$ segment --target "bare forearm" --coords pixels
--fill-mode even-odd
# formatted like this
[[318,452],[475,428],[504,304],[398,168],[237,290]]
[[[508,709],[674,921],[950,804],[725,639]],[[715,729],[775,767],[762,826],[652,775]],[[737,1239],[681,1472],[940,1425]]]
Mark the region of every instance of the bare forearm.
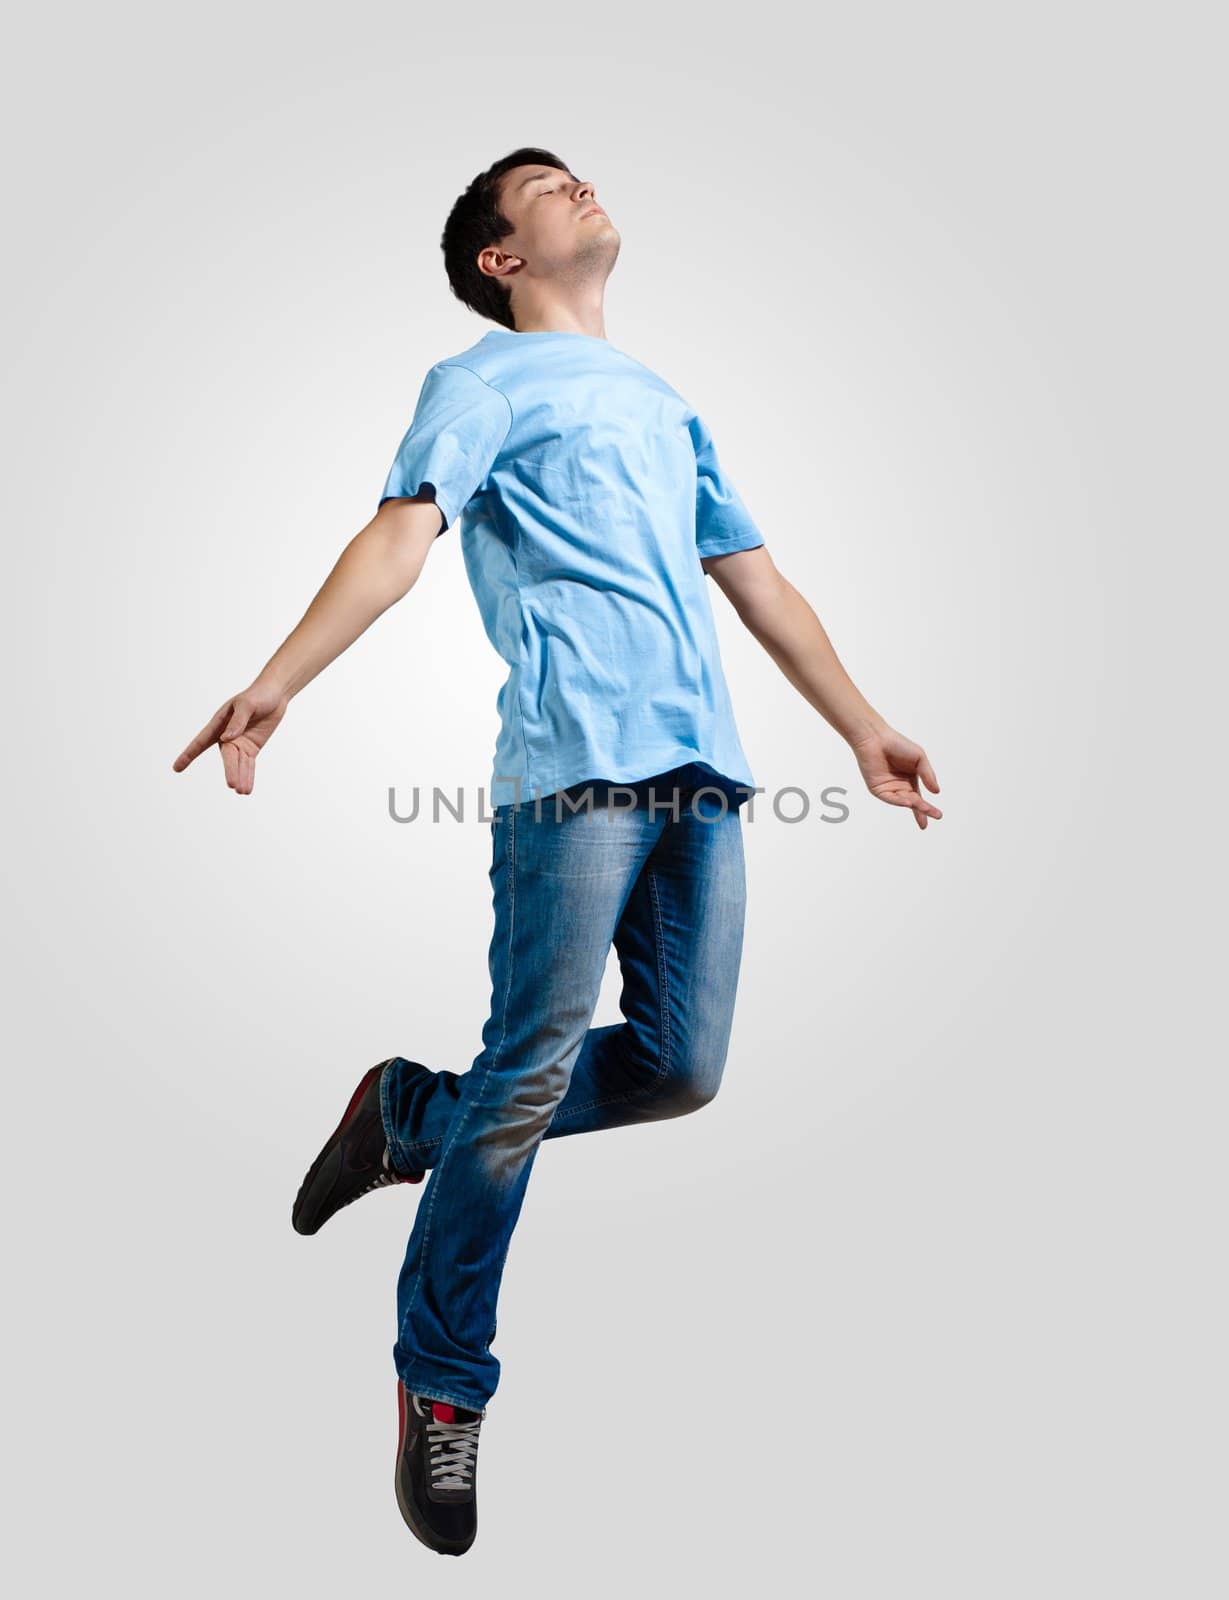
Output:
[[860,692],[841,663],[815,611],[800,592],[779,572],[774,571],[769,582],[743,605],[740,613],[742,621],[776,662],[787,679],[842,737],[852,744],[858,739],[883,730],[889,725]]
[[405,595],[413,585],[421,568],[421,552],[388,529],[373,521],[348,543],[302,618],[261,671],[257,681],[275,688],[288,698],[296,694],[360,636],[378,616]]

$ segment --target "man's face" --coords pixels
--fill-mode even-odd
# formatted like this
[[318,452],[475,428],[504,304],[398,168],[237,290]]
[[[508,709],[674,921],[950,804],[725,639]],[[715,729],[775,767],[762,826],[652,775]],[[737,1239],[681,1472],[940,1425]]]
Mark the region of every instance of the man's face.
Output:
[[617,257],[621,242],[618,232],[598,202],[594,185],[560,169],[528,164],[508,170],[500,180],[500,210],[513,225],[514,232],[480,254],[479,262],[491,270],[506,267],[515,274],[527,274],[539,280],[566,279],[575,282],[598,274],[604,281]]

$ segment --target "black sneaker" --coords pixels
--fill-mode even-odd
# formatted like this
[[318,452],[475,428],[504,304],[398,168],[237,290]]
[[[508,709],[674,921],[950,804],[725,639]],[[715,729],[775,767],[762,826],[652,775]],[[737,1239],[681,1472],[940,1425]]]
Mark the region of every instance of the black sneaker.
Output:
[[479,1431],[484,1413],[453,1404],[424,1398],[411,1392],[398,1381],[399,1435],[395,1483],[397,1501],[405,1522],[419,1540],[438,1553],[461,1555],[469,1549],[477,1535],[476,1464]]
[[421,1169],[402,1174],[392,1169],[380,1108],[380,1079],[387,1060],[371,1068],[360,1081],[338,1125],[306,1174],[292,1209],[292,1224],[298,1233],[312,1236],[340,1209],[373,1190],[396,1183],[420,1183],[426,1174]]

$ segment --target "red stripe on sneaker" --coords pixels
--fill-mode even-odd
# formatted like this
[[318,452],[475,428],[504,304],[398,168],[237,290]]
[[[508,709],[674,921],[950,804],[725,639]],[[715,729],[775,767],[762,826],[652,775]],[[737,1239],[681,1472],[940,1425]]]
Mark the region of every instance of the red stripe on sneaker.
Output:
[[377,1077],[383,1071],[383,1063],[368,1070],[363,1077],[354,1091],[335,1133],[341,1131],[352,1117],[358,1105],[367,1092],[373,1078]]

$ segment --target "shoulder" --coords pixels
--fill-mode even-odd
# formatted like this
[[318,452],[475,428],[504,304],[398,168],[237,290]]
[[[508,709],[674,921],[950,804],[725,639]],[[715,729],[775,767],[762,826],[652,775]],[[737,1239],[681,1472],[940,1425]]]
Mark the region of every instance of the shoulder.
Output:
[[486,362],[470,350],[439,359],[427,370],[422,383],[423,397],[431,401],[451,404],[488,411],[510,421],[512,405],[494,375],[486,370]]
[[497,367],[489,342],[485,336],[459,352],[441,357],[431,368],[430,372],[440,374],[448,381],[464,383],[467,375],[494,388],[498,388],[495,378]]
[[510,412],[511,404],[492,361],[489,350],[480,342],[460,352],[443,357],[430,367],[424,381],[433,388],[469,400],[471,404],[482,404]]

